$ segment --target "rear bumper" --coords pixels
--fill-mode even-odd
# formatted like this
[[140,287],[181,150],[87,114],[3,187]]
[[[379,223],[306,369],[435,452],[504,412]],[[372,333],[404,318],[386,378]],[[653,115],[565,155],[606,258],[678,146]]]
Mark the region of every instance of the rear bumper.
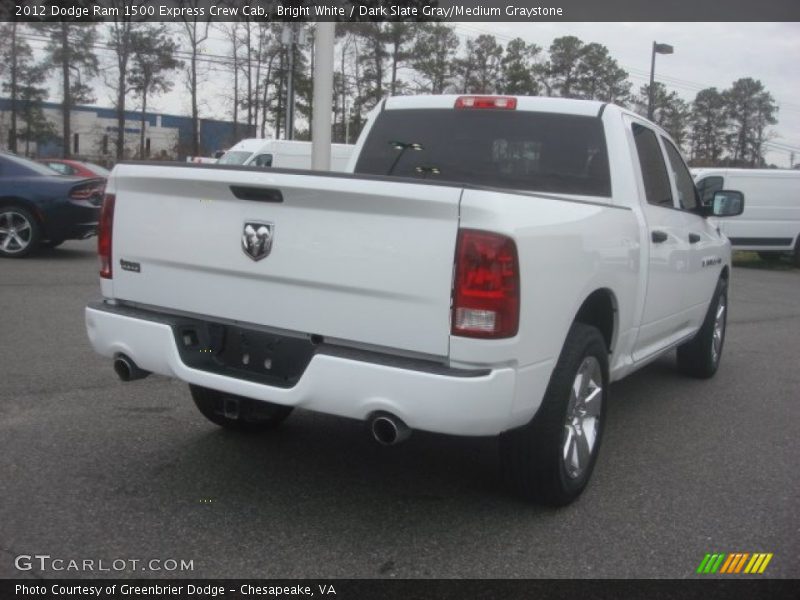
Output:
[[402,419],[411,428],[441,433],[461,435],[495,435],[529,419],[538,403],[521,412],[515,402],[518,373],[516,369],[507,367],[471,372],[412,366],[409,361],[398,361],[402,366],[321,352],[313,355],[301,377],[292,387],[280,387],[189,367],[181,358],[169,318],[154,318],[147,313],[98,303],[88,306],[85,313],[87,332],[92,345],[99,354],[110,357],[120,353],[129,356],[140,368],[198,385],[255,399],[357,419],[365,419],[375,411],[387,411]]

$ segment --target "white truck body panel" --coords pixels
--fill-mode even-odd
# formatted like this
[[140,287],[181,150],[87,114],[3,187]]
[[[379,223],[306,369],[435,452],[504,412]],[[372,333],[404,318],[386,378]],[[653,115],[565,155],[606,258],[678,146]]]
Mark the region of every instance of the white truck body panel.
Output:
[[[209,170],[122,165],[116,170],[112,189],[120,199],[115,219],[122,223],[137,223],[137,227],[118,227],[113,241],[117,259],[140,263],[140,273],[116,269],[113,281],[113,296],[121,300],[214,317],[266,325],[270,327],[442,357],[448,354],[451,271],[457,230],[460,189],[414,183],[380,182],[241,170]],[[244,254],[239,242],[244,221],[275,223],[273,250],[266,260],[254,262]],[[280,204],[236,199],[230,186],[280,187],[285,201]]]
[[118,354],[134,357],[141,368],[198,385],[238,395],[360,420],[377,411],[387,411],[403,419],[410,427],[459,435],[492,435],[507,428],[515,417],[515,424],[525,423],[534,395],[545,391],[534,386],[525,386],[519,402],[526,405],[524,411],[515,415],[513,411],[518,382],[542,382],[549,371],[549,364],[535,369],[498,368],[480,377],[463,377],[447,376],[324,355],[315,355],[298,384],[291,388],[278,388],[190,368],[183,363],[176,349],[171,328],[166,325],[87,309],[86,324],[90,341],[96,349],[104,349],[111,356]]

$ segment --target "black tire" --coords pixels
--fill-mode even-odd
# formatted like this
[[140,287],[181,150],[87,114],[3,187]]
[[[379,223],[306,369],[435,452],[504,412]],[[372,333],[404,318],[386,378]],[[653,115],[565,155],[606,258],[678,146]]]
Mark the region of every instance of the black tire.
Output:
[[793,258],[794,263],[795,267],[800,268],[800,237],[799,235],[795,246],[795,248]]
[[[605,340],[597,328],[576,322],[571,328],[538,411],[532,420],[525,426],[500,435],[501,462],[507,481],[525,499],[549,506],[564,506],[578,498],[588,483],[596,461],[603,433],[608,395],[608,355]],[[596,416],[590,430],[585,425],[581,428],[569,427],[576,420],[567,418],[574,413],[573,387],[577,382],[578,371],[586,364],[590,364],[595,374],[601,381],[600,389],[594,397],[600,406],[593,404]],[[588,452],[581,471],[570,473],[575,467],[566,457],[573,441],[576,454],[580,439],[588,443]],[[589,442],[588,431],[594,431],[594,443]]]
[[763,252],[759,251],[758,254],[759,258],[764,261],[773,263],[779,261],[783,254],[776,252]]
[[[690,341],[679,346],[677,350],[677,363],[680,370],[685,374],[693,377],[706,379],[711,377],[716,373],[720,362],[725,339],[728,307],[727,296],[727,280],[720,277],[702,326],[695,337]],[[715,344],[715,333],[720,307],[722,307],[721,322],[718,344]]]
[[198,409],[209,421],[227,429],[248,432],[261,432],[275,428],[287,418],[292,411],[292,407],[266,402],[254,400],[190,384],[191,395]]
[[41,229],[37,221],[29,211],[23,208],[11,205],[0,207],[0,256],[10,258],[23,258],[38,248],[41,240]]

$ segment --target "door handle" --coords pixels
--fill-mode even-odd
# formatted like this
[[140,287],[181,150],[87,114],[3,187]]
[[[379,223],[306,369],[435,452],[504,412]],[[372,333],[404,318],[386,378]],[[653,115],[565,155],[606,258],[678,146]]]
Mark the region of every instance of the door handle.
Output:
[[668,237],[667,233],[662,231],[655,230],[651,232],[651,238],[653,243],[662,243],[667,241]]
[[701,236],[697,234],[693,233],[689,233],[689,243],[692,244],[698,243],[701,239]]

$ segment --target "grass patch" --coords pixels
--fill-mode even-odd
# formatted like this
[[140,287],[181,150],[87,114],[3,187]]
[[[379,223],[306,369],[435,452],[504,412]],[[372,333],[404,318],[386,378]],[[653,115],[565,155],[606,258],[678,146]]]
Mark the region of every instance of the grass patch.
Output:
[[733,251],[733,266],[738,267],[771,270],[791,270],[795,269],[793,258],[790,254],[782,255],[776,258],[766,260],[760,257],[758,253],[754,251]]

